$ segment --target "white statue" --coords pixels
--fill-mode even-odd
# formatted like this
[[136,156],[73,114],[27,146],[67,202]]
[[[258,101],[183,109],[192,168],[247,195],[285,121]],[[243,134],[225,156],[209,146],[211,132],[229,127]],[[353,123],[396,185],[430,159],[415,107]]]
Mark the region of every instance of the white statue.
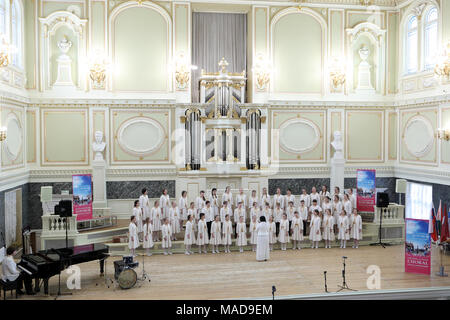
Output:
[[67,54],[72,46],[72,42],[68,39],[66,35],[64,35],[63,39],[57,42],[57,46],[61,53],[56,60],[57,64],[57,77],[54,85],[59,86],[73,86],[73,83],[71,71],[71,66],[72,60]]
[[103,132],[99,131],[96,131],[95,134],[95,141],[93,144],[93,150],[95,153],[95,160],[104,160],[103,157],[102,153],[104,150],[106,146],[106,144],[107,143],[103,142]]
[[70,49],[72,45],[72,42],[66,37],[68,36],[64,36],[64,38],[57,43],[57,45],[60,50],[63,54],[66,54]]
[[333,142],[332,140],[331,144],[335,151],[333,158],[334,159],[343,159],[343,145],[341,137],[341,132],[339,131],[335,131],[333,135],[334,137]]

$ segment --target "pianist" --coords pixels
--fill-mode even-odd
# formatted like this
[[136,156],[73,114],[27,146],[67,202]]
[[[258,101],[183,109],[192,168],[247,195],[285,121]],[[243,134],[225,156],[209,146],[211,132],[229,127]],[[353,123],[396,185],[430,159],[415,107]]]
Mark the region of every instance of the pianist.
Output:
[[33,295],[34,293],[32,290],[32,279],[24,272],[19,271],[15,262],[13,258],[15,252],[15,248],[13,246],[9,246],[6,251],[6,257],[3,261],[2,265],[3,277],[3,281],[17,281],[17,294],[23,294],[23,282],[25,285],[27,295]]

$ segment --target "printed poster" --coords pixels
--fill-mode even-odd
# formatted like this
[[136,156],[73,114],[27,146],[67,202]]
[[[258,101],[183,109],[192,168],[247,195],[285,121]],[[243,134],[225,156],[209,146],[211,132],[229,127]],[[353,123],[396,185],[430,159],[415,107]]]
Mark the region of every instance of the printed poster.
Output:
[[406,219],[406,229],[405,252],[405,272],[425,274],[431,274],[431,238],[428,229],[429,221],[425,220],[411,219]]
[[93,215],[92,202],[92,177],[89,173],[84,175],[73,175],[73,214],[77,214],[77,221],[82,221],[92,219]]
[[374,207],[376,204],[376,170],[357,170],[357,210],[364,212],[374,212]]

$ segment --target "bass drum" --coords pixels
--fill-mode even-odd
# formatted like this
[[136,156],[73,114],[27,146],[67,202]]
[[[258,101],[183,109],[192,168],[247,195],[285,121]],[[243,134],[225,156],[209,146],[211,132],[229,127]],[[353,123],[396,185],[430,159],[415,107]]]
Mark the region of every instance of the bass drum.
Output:
[[121,289],[129,289],[133,287],[136,284],[137,280],[137,276],[136,272],[132,269],[124,269],[120,274],[118,278],[118,283]]

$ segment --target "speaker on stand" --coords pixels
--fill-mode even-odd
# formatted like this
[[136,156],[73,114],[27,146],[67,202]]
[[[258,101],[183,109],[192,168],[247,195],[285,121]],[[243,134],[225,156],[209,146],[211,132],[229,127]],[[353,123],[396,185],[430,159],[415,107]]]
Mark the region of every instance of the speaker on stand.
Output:
[[399,205],[401,205],[402,199],[401,193],[402,194],[406,194],[407,188],[407,180],[403,179],[397,179],[396,182],[396,193],[400,194],[399,195]]
[[377,202],[376,204],[377,208],[381,208],[380,217],[379,234],[379,238],[378,242],[370,244],[372,246],[379,245],[385,248],[385,246],[389,246],[391,244],[387,243],[383,243],[382,240],[382,219],[387,207],[389,206],[389,196],[387,193],[383,192],[378,192],[377,195]]

